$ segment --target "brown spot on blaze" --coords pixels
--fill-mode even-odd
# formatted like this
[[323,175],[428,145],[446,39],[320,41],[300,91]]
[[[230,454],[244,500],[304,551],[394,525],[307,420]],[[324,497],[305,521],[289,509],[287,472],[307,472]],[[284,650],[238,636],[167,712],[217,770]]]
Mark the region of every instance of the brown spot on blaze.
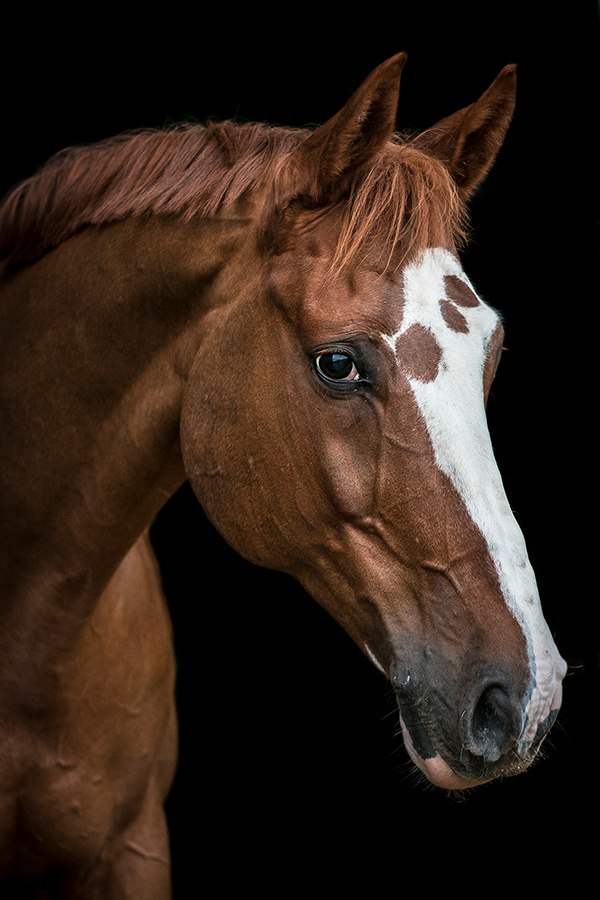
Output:
[[462,333],[469,333],[469,328],[466,320],[463,314],[449,301],[444,299],[440,301],[440,307],[442,315],[447,325],[454,331]]
[[445,293],[447,298],[460,306],[467,307],[474,307],[478,306],[480,302],[478,298],[468,285],[461,279],[456,276],[451,275],[449,276],[444,276],[444,285]]
[[398,338],[396,345],[398,359],[404,372],[410,377],[421,382],[433,381],[437,376],[442,355],[442,351],[434,335],[430,330],[419,324],[414,324]]

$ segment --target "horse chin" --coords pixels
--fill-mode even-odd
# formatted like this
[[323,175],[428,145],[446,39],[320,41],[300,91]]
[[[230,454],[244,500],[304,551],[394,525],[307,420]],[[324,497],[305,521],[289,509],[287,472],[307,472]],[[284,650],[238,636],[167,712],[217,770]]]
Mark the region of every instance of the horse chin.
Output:
[[409,732],[401,718],[400,719],[404,742],[409,755],[414,764],[418,767],[432,784],[439,788],[447,790],[466,790],[486,783],[490,778],[473,779],[462,777],[456,774],[439,754],[433,757],[425,759],[420,756],[415,749]]

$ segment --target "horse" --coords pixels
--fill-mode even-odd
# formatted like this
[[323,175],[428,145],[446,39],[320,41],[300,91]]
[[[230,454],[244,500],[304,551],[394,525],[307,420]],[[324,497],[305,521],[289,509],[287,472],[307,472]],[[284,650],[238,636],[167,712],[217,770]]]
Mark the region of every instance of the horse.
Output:
[[176,770],[178,747],[173,634],[148,530],[165,502],[188,480],[208,518],[232,549],[254,564],[289,574],[334,618],[386,678],[395,693],[406,751],[414,764],[439,790],[460,791],[527,770],[559,712],[565,665],[547,626],[524,538],[508,503],[486,422],[486,404],[505,340],[501,315],[482,300],[461,266],[469,202],[494,163],[514,113],[516,66],[505,66],[480,98],[422,132],[399,134],[396,121],[404,52],[375,67],[332,119],[312,129],[225,120],[127,132],[88,146],[67,148],[7,195],[0,209],[1,484],[0,876],[40,897],[163,900],[172,894],[165,803]]

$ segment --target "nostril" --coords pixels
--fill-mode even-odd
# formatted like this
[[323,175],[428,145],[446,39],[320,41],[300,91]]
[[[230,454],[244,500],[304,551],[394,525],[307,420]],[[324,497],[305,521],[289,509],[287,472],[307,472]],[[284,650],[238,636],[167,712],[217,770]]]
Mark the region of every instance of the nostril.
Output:
[[466,748],[474,755],[483,757],[487,762],[495,762],[514,745],[521,731],[521,716],[520,709],[500,685],[492,684],[485,688],[474,704],[470,718],[467,710],[465,726]]

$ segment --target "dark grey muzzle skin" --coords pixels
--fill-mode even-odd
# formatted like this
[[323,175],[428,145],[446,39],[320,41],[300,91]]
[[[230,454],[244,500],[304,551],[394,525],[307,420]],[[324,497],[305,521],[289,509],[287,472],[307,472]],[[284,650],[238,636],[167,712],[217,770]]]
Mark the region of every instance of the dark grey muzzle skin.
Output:
[[506,669],[495,666],[479,666],[472,677],[458,678],[451,666],[438,662],[433,666],[422,666],[421,672],[415,666],[397,665],[391,679],[404,725],[409,733],[414,749],[424,761],[440,755],[455,774],[467,780],[479,781],[523,771],[534,757],[540,743],[556,719],[559,710],[553,710],[539,727],[533,741],[524,745],[521,738],[527,724],[525,710],[533,688],[530,680],[517,673],[511,675]]

